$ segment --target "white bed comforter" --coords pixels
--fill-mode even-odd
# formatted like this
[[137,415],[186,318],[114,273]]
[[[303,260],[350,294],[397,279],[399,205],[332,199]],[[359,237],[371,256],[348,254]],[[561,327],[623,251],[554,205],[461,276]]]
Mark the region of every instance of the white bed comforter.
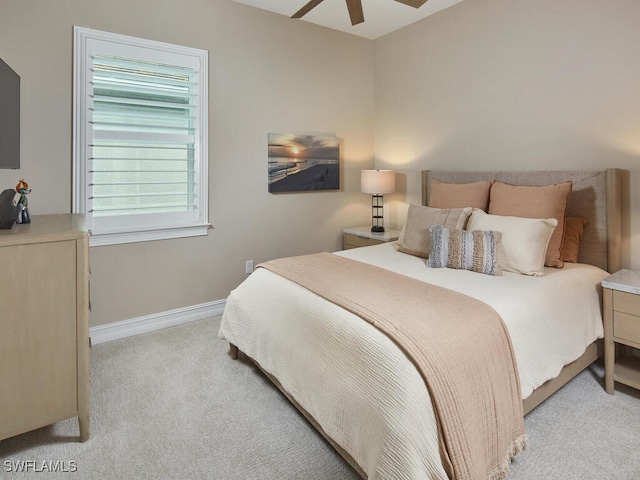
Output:
[[[428,392],[417,370],[393,342],[368,323],[299,286],[264,269],[257,269],[227,299],[219,335],[233,344],[279,380],[282,386],[356,462],[370,479],[447,479],[439,457],[437,426]],[[562,269],[546,268],[544,277],[530,277],[506,272],[502,277],[492,277],[468,271],[427,268],[423,259],[397,252],[395,242],[371,247],[343,251],[336,254],[375,265],[472,296],[492,306],[502,317],[510,333],[519,370],[523,399],[528,397],[534,389],[558,375],[563,366],[579,357],[588,345],[603,334],[598,291],[600,282],[609,274],[593,266],[568,264]]]

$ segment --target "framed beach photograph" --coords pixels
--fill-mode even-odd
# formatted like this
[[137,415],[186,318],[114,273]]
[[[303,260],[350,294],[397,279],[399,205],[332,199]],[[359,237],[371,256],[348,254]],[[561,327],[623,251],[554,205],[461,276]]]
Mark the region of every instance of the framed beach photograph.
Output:
[[291,134],[270,133],[268,137],[268,189],[270,193],[298,192],[324,190],[339,190],[340,186],[339,174],[340,170],[340,141],[338,137],[329,135],[323,136]]

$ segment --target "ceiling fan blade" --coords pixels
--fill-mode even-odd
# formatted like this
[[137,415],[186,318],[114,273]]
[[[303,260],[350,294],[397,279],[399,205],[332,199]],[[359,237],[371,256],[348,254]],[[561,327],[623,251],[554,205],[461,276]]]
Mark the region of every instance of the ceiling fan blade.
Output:
[[324,0],[311,0],[307,3],[303,7],[290,17],[291,18],[295,19],[303,17],[303,16],[314,8],[322,2]]
[[412,7],[417,8],[421,7],[428,0],[395,0],[398,2]]
[[347,6],[351,21],[352,25],[356,25],[360,23],[364,22],[364,17],[362,5],[361,0],[346,0]]

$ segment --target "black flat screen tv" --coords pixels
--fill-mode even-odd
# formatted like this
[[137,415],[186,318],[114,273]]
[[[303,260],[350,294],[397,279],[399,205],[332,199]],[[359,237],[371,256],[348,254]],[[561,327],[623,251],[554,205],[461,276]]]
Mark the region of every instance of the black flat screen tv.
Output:
[[20,168],[20,76],[14,71],[0,58],[0,168],[7,169],[16,169]]

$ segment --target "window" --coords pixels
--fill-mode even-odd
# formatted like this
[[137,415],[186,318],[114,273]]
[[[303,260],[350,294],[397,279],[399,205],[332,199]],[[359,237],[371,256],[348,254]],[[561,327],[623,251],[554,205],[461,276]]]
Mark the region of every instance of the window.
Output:
[[207,144],[207,86],[208,56],[206,51],[76,27],[74,34],[74,212],[86,214],[91,246],[201,235],[206,235],[208,227]]

